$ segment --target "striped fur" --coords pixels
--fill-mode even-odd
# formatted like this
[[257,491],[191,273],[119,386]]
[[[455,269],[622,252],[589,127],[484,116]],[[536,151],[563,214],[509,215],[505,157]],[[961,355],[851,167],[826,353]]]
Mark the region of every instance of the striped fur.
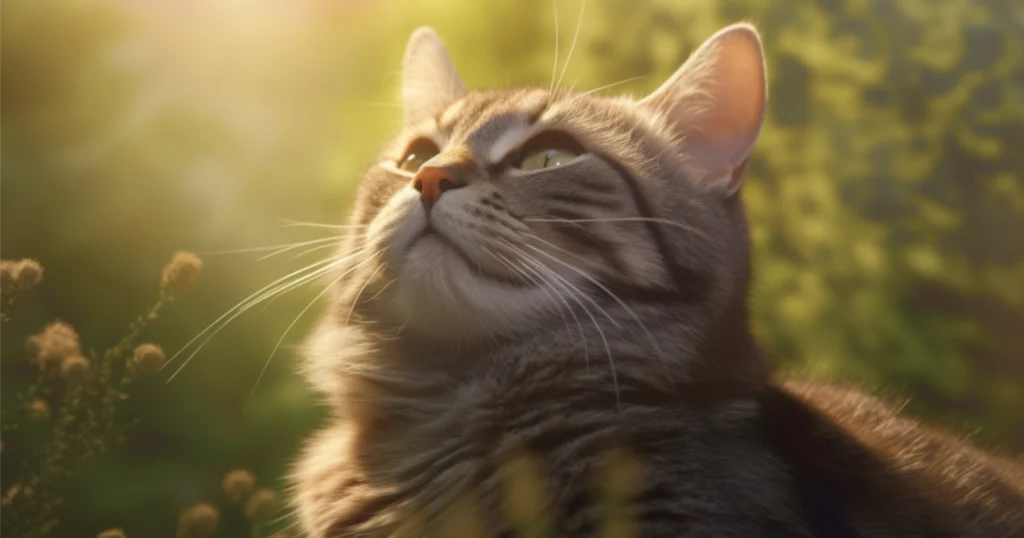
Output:
[[[331,423],[309,440],[295,468],[293,501],[305,532],[312,537],[397,536],[414,521],[427,525],[430,536],[453,536],[446,523],[467,498],[474,500],[486,536],[511,536],[502,489],[502,463],[525,451],[540,459],[547,485],[545,507],[561,537],[593,536],[606,513],[592,483],[608,453],[625,450],[644,465],[639,488],[628,501],[640,536],[1024,536],[1024,479],[1011,462],[988,456],[947,435],[916,425],[865,395],[824,387],[777,385],[748,325],[749,250],[747,226],[739,196],[713,188],[701,163],[670,114],[632,99],[538,89],[466,93],[444,56],[436,50],[410,56],[438,63],[436,80],[417,70],[414,78],[447,89],[443,100],[431,94],[364,177],[350,223],[358,227],[343,248],[359,250],[305,350],[307,375],[332,407]],[[425,137],[436,143],[463,187],[444,194],[428,213],[406,173],[395,166],[410,142]],[[526,172],[514,168],[517,145],[547,129],[569,134],[587,153],[557,168]],[[430,34],[417,33],[409,47],[436,46]],[[423,87],[406,92],[406,107],[415,106]]]

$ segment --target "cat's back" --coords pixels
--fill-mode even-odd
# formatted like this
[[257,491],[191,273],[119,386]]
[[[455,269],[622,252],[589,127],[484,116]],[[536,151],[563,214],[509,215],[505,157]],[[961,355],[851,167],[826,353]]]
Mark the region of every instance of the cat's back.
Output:
[[903,416],[900,410],[859,391],[829,385],[794,382],[771,388],[761,396],[762,426],[765,437],[786,462],[799,486],[802,505],[811,524],[836,536],[1024,536],[1024,476],[1018,463],[981,452],[967,442]]

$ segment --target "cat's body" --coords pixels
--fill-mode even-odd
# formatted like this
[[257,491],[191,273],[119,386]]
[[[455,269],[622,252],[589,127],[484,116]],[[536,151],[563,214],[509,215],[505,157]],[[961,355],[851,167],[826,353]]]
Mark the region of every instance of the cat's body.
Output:
[[621,407],[616,413],[609,378],[541,363],[509,365],[499,353],[483,371],[467,372],[449,390],[428,396],[374,393],[381,407],[362,410],[369,416],[357,421],[341,421],[321,432],[309,445],[299,468],[300,490],[295,502],[306,528],[318,536],[391,536],[413,513],[431,522],[432,536],[444,536],[453,515],[445,512],[461,494],[478,502],[491,536],[509,536],[510,525],[504,516],[501,465],[523,449],[544,461],[551,513],[557,514],[558,537],[596,537],[603,515],[594,484],[609,449],[624,448],[643,462],[645,480],[632,511],[643,537],[708,536],[922,536],[1019,536],[1024,524],[1024,475],[1010,463],[991,458],[948,435],[919,426],[874,399],[852,391],[821,386],[765,386],[749,394],[721,391],[716,387],[652,384],[619,372]]
[[405,74],[406,127],[363,181],[347,247],[352,254],[337,262],[346,278],[308,347],[308,374],[333,407],[332,423],[309,442],[296,469],[295,507],[310,536],[391,536],[413,521],[426,525],[430,536],[456,536],[452,520],[471,498],[487,536],[509,536],[502,466],[518,454],[529,453],[544,467],[546,505],[560,537],[593,536],[607,511],[593,485],[608,454],[625,451],[644,468],[628,512],[643,536],[1024,536],[1024,480],[1016,467],[892,414],[886,407],[859,393],[816,387],[778,387],[748,325],[749,246],[738,188],[764,113],[766,90],[759,40],[750,26],[733,26],[712,37],[662,88],[641,102],[538,89],[467,94],[433,32],[419,30],[409,43]]

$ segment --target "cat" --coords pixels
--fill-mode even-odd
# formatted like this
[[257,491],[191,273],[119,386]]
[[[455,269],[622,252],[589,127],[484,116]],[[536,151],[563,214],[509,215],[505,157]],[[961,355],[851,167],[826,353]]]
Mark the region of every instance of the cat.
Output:
[[415,31],[407,44],[402,81],[404,124],[361,181],[331,302],[305,344],[305,373],[331,406],[330,423],[307,442],[294,469],[294,505],[304,532],[313,537],[397,536],[414,520],[434,536],[470,535],[444,523],[467,498],[475,503],[479,536],[511,536],[503,514],[501,463],[520,453],[532,454],[543,470],[547,500],[542,502],[558,537],[595,536],[604,508],[590,485],[609,453],[628,454],[641,465],[636,488],[624,501],[638,537],[708,536],[1024,536],[1024,474],[1015,462],[984,453],[945,433],[917,424],[868,395],[847,388],[776,381],[769,361],[751,332],[748,308],[751,256],[741,194],[744,172],[765,116],[767,81],[761,38],[752,24],[728,25],[703,43],[665,83],[642,100],[544,88],[467,92],[437,34],[427,27]]

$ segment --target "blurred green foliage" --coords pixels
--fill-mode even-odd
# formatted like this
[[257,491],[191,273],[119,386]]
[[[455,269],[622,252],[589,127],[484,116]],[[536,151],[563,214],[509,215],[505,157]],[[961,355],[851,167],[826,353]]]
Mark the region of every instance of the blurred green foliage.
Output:
[[[980,428],[979,443],[1020,451],[1024,444],[1024,3],[1015,0],[645,0],[590,0],[563,85],[589,89],[636,77],[604,93],[644,93],[658,86],[702,40],[729,21],[752,19],[763,31],[771,79],[769,115],[744,190],[754,230],[756,328],[783,367],[794,373],[860,382],[911,402],[908,409],[965,433]],[[304,0],[294,2],[188,1],[12,0],[3,3],[0,33],[2,111],[0,243],[3,258],[34,257],[46,266],[46,280],[3,331],[3,405],[32,377],[18,338],[59,317],[77,326],[85,346],[102,350],[118,340],[137,311],[154,301],[160,266],[179,247],[202,252],[277,244],[327,235],[282,227],[279,218],[336,224],[346,212],[361,171],[400,117],[396,99],[401,53],[410,30],[424,23],[438,28],[470,88],[549,84],[556,36],[551,0],[389,2]],[[59,535],[88,535],[108,527],[125,527],[128,536],[170,536],[180,509],[205,499],[220,500],[219,479],[230,468],[250,468],[266,483],[283,476],[301,441],[323,414],[294,371],[294,347],[285,347],[248,400],[267,357],[289,323],[319,290],[311,286],[249,313],[222,330],[174,383],[146,379],[132,394],[130,407],[140,421],[123,448],[95,462],[78,479]],[[208,256],[201,283],[148,337],[172,351],[252,291],[316,258],[292,259],[287,255],[260,262],[244,255]],[[561,0],[557,4],[561,57],[569,50],[582,2]],[[224,516],[223,535],[243,535],[247,523]],[[307,315],[284,342],[294,345],[311,320]]]

